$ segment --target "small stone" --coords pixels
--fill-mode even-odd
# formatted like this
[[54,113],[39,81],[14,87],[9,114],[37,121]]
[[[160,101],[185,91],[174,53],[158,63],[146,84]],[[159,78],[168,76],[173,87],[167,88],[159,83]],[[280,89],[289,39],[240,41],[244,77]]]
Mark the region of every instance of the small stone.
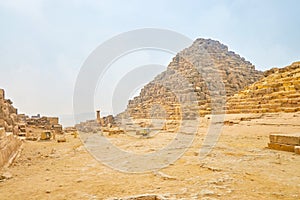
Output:
[[7,180],[12,178],[13,177],[11,173],[10,172],[6,172],[2,174],[2,177]]
[[205,189],[201,191],[201,195],[204,196],[210,196],[216,194],[214,192],[210,190]]
[[155,176],[158,176],[164,179],[165,180],[176,180],[176,177],[171,176],[166,174],[162,172],[154,172]]

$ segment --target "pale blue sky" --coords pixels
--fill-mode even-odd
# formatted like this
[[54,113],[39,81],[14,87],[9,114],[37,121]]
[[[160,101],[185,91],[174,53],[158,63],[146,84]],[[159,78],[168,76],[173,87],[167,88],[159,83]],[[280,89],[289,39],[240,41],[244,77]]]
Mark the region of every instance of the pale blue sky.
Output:
[[259,69],[264,70],[275,66],[282,67],[300,59],[300,19],[299,15],[300,1],[294,0],[245,0],[177,1],[173,0],[165,1],[144,1],[140,0],[126,1],[76,0],[72,1],[52,0],[0,0],[0,72],[1,76],[0,87],[6,89],[8,97],[12,99],[21,112],[32,114],[40,113],[44,115],[63,115],[72,113],[72,98],[76,77],[84,61],[93,50],[100,44],[111,37],[126,31],[145,27],[168,29],[181,33],[193,39],[201,37],[216,39],[229,46],[229,49],[234,51],[253,63]]

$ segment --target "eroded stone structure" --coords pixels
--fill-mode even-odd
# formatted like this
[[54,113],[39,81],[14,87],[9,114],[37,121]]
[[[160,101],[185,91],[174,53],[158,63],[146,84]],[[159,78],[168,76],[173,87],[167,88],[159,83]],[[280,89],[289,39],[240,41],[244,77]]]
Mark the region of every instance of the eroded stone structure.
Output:
[[[141,90],[140,95],[129,101],[126,111],[118,115],[118,119],[122,118],[131,117],[135,119],[164,118],[168,120],[178,120],[182,118],[189,119],[195,119],[198,115],[202,116],[211,113],[212,102],[218,111],[218,106],[222,104],[226,98],[231,96],[244,88],[258,80],[263,76],[262,72],[255,70],[255,67],[248,61],[231,51],[228,51],[228,47],[217,41],[206,39],[197,39],[190,47],[185,49],[176,55],[168,66],[166,71],[163,72]],[[225,90],[222,89],[224,83]],[[182,107],[186,107],[184,111]],[[225,107],[220,107],[220,110]],[[213,101],[212,96],[215,98]],[[219,81],[221,78],[222,82]]]
[[6,164],[17,151],[21,144],[21,142],[17,137],[16,135],[19,131],[17,123],[18,123],[17,111],[18,110],[13,107],[12,102],[11,100],[5,99],[5,91],[2,89],[0,89],[0,168]]
[[228,99],[226,110],[227,110],[227,113],[256,113],[289,112],[295,112],[300,111],[300,62],[296,62],[291,65],[280,69],[276,68],[269,70],[264,73],[265,77],[262,79],[247,87],[243,90]]
[[117,131],[114,129],[116,125],[115,118],[111,115],[106,116],[104,117],[100,117],[100,110],[97,110],[96,113],[96,119],[94,120],[88,120],[75,125],[75,127],[78,131],[87,132],[94,132],[94,133],[102,131],[107,132],[120,132],[120,129],[117,130]]
[[41,117],[38,115],[30,118],[24,114],[18,114],[17,109],[11,104],[13,104],[11,100],[5,98],[5,91],[2,89],[0,89],[0,167],[3,167],[16,153],[22,143],[18,136],[22,136],[28,139],[37,140],[40,136],[43,130],[48,130],[52,131],[53,135],[62,133],[62,125],[59,124],[59,119],[56,117]]
[[26,136],[27,139],[32,140],[36,140],[39,138],[41,138],[41,134],[45,132],[50,132],[51,134],[51,138],[54,139],[56,135],[60,135],[63,134],[63,127],[60,123],[59,125],[59,118],[57,117],[49,117],[37,115],[38,116],[33,116],[31,117],[25,116]]
[[300,85],[300,62],[294,63],[290,66],[280,69],[275,68],[264,72],[257,71],[252,64],[233,52],[228,50],[227,46],[213,40],[197,39],[193,44],[176,55],[168,66],[167,70],[155,77],[155,79],[145,86],[137,97],[129,101],[126,110],[115,117],[112,116],[101,118],[97,114],[97,120],[91,120],[76,126],[85,132],[100,131],[99,124],[102,128],[117,122],[125,128],[133,123],[138,124],[144,128],[151,128],[151,119],[167,119],[161,129],[175,132],[180,125],[181,119],[194,119],[199,116],[203,116],[211,114],[228,113],[255,113],[278,112],[295,112],[300,111],[300,95],[299,91]]
[[26,117],[26,120],[25,120],[28,127],[35,128],[39,128],[47,130],[56,130],[58,132],[62,132],[62,125],[59,124],[59,118],[57,117],[48,117],[45,116],[41,117]]
[[13,132],[15,127],[16,125],[17,127],[17,109],[13,107],[12,102],[10,99],[5,99],[5,91],[2,89],[0,89],[0,127],[4,127],[7,132]]

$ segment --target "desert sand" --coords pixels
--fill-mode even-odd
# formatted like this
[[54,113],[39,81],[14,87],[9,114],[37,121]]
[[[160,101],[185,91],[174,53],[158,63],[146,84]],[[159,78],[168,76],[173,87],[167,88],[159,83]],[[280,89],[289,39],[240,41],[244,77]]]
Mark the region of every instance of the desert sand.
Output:
[[[66,135],[67,143],[58,143],[54,140],[45,142],[31,141],[24,141],[18,156],[10,167],[5,167],[0,171],[7,176],[0,184],[1,199],[116,199],[145,194],[152,194],[169,199],[300,199],[300,156],[294,153],[267,149],[270,133],[293,133],[300,132],[300,113],[276,113],[274,114],[227,115],[219,140],[209,155],[203,159],[199,159],[199,151],[206,134],[208,124],[201,124],[191,147],[186,151],[182,157],[168,167],[153,172],[141,173],[124,173],[111,168],[94,159],[86,150],[80,138],[75,138],[70,134]],[[126,151],[145,153],[162,148],[174,138],[174,133],[160,133],[148,138],[136,138],[126,134],[106,136],[113,144]]]

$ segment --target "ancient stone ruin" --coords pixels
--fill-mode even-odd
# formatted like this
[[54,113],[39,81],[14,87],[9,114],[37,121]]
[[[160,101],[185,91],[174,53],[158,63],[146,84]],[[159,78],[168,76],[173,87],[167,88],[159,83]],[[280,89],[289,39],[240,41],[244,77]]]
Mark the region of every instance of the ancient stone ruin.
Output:
[[134,120],[143,120],[147,127],[151,123],[146,120],[153,119],[166,119],[163,130],[174,132],[179,128],[181,118],[189,120],[209,114],[225,113],[225,103],[226,99],[239,91],[263,77],[263,73],[259,71],[248,61],[233,52],[228,50],[228,47],[215,40],[207,39],[197,39],[191,46],[183,50],[176,55],[168,66],[166,71],[163,72],[141,90],[140,95],[129,101],[127,108],[125,111],[116,116],[116,120],[120,125],[125,120],[130,118]]
[[[228,51],[228,47],[216,41],[208,39],[197,39],[190,47],[185,49],[176,55],[166,70],[159,75],[142,89],[140,95],[129,101],[128,106],[125,112],[118,115],[119,118],[127,115],[135,119],[148,119],[154,117],[159,117],[159,113],[155,111],[155,105],[160,110],[164,110],[165,119],[176,120],[183,118],[188,119],[195,119],[195,113],[202,116],[211,113],[211,97],[215,91],[219,97],[229,97],[242,89],[258,80],[263,76],[262,72],[255,70],[255,67],[248,61],[233,52]],[[216,90],[219,84],[223,83],[217,83],[216,75],[219,75],[224,84],[225,90]],[[184,103],[190,104],[188,109],[197,111],[192,113],[187,112],[183,113],[181,108]]]
[[0,89],[0,127],[4,127],[5,131],[9,132],[13,132],[13,131],[17,124],[17,109],[12,106],[13,102],[9,99],[5,99],[5,91],[2,89]]
[[122,133],[125,131],[119,128],[121,127],[117,127],[116,121],[112,115],[104,116],[106,117],[101,117],[100,112],[100,110],[97,110],[96,113],[96,119],[94,120],[88,120],[75,125],[75,128],[79,131],[87,133],[90,133],[105,132],[109,134],[117,134]]
[[291,65],[280,69],[276,68],[266,71],[264,74],[265,77],[251,85],[247,87],[243,90],[228,99],[226,110],[227,110],[227,113],[254,113],[291,112],[295,112],[300,111],[300,62],[296,62]]
[[[46,132],[50,132],[51,138],[55,139],[55,134],[63,134],[63,127],[59,123],[58,117],[40,117],[40,115],[29,117],[24,114],[18,114],[17,109],[11,104],[13,104],[11,100],[5,98],[5,91],[2,89],[0,89],[0,167],[6,164],[15,154],[21,145],[22,143],[21,138],[29,140],[35,140],[42,139]],[[48,137],[45,138],[48,139]]]
[[[234,113],[250,113],[295,112],[300,111],[299,76],[300,78],[300,63],[294,63],[290,66],[280,69],[276,68],[263,72],[257,71],[251,63],[233,52],[228,50],[228,47],[217,41],[206,39],[197,39],[191,46],[178,53],[172,60],[165,71],[160,74],[152,81],[143,88],[138,96],[129,101],[126,110],[115,117],[109,116],[100,118],[100,111],[97,112],[97,119],[80,123],[76,127],[80,130],[86,132],[94,132],[106,130],[107,126],[111,127],[123,124],[122,120],[131,118],[134,122],[142,127],[150,128],[151,124],[148,119],[167,119],[162,129],[168,131],[175,132],[178,128],[182,119],[193,119],[207,115],[225,113],[229,114]],[[127,121],[128,124],[133,123]]]
[[268,143],[268,147],[272,149],[285,151],[294,152],[298,154],[300,154],[300,133],[295,133],[293,134],[271,134],[269,138],[270,139],[270,143]]
[[[8,99],[5,99],[5,93],[3,89],[0,89],[0,168],[6,164],[14,155],[17,151],[21,144],[21,142],[16,135],[18,133],[17,118],[17,109],[15,109],[12,105],[12,101]],[[14,132],[15,134],[12,133]]]
[[[24,114],[18,114],[17,109],[13,107],[12,101],[5,99],[4,90],[0,90],[0,167],[5,173],[0,174],[0,182],[5,182],[0,189],[7,187],[4,199],[11,199],[12,191],[25,189],[22,193],[16,195],[13,199],[21,199],[26,195],[35,199],[73,197],[80,199],[137,200],[186,199],[224,199],[247,198],[254,193],[254,199],[277,198],[299,199],[300,194],[296,184],[299,184],[297,170],[300,163],[300,142],[299,125],[300,111],[300,61],[281,69],[276,68],[263,72],[257,71],[253,65],[238,55],[228,50],[226,46],[214,40],[197,39],[193,44],[176,55],[166,69],[142,89],[139,95],[130,101],[125,111],[115,116],[101,116],[100,110],[95,111],[95,118],[64,129],[59,123],[59,118],[36,115],[30,117]],[[220,136],[211,152],[206,157],[199,159],[202,151],[207,145],[206,140],[213,138],[208,132],[212,125],[221,126]],[[132,163],[138,166],[155,165],[160,160],[167,165],[162,168],[158,167],[144,174],[126,173],[133,169]],[[127,155],[119,154],[114,147],[103,143],[97,143],[96,138],[104,138]],[[174,156],[177,150],[186,150],[177,160],[170,163],[168,159]],[[29,180],[37,181],[33,189],[23,186]],[[224,117],[224,121],[213,122],[212,118],[213,114]],[[194,135],[191,146],[185,147],[184,141]],[[101,165],[95,159],[95,152],[103,157]],[[169,152],[165,158],[160,151],[168,148]],[[139,159],[150,154],[150,160],[145,162]],[[137,159],[130,158],[129,154],[138,155]],[[104,162],[117,163],[114,167]],[[294,153],[278,152],[273,150],[289,151]],[[8,166],[14,160],[16,161],[8,168],[2,166]],[[74,193],[73,186],[79,189]],[[118,169],[117,164],[125,167]],[[260,187],[267,190],[259,191]],[[245,194],[250,187],[251,191]]]
[[41,132],[50,132],[51,137],[54,139],[55,139],[55,135],[58,135],[63,134],[63,128],[61,124],[59,124],[59,118],[57,117],[48,117],[44,116],[42,117],[39,115],[30,117],[22,115],[22,124],[25,123],[26,129],[26,135],[27,139],[36,140],[41,136]]

